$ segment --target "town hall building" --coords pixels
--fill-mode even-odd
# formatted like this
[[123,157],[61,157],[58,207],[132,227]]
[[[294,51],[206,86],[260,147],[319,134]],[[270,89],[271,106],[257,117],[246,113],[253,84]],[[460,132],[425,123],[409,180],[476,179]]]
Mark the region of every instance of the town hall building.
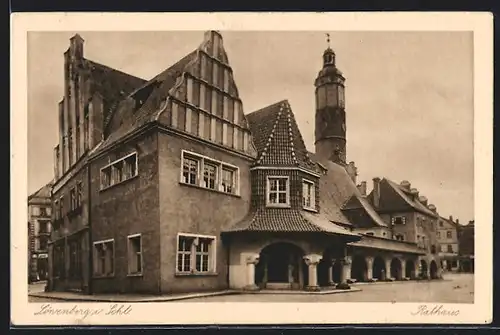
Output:
[[317,290],[323,287],[349,288],[349,284],[357,281],[437,279],[441,271],[436,238],[437,210],[406,181],[396,183],[386,178],[373,178],[373,191],[368,194],[366,182],[356,183],[357,169],[354,162],[347,162],[346,137],[345,79],[336,65],[336,55],[330,47],[323,53],[323,65],[315,82],[315,153],[307,150],[291,106],[286,99],[250,113],[245,113],[221,34],[216,31],[208,31],[199,47],[149,81],[113,69],[84,58],[84,40],[78,35],[74,36],[65,55],[65,92],[59,108],[60,140],[55,149],[55,180],[52,192],[54,226],[49,247],[49,290],[75,290],[91,293],[131,292],[154,293],[205,291],[231,288],[251,290],[266,289]]

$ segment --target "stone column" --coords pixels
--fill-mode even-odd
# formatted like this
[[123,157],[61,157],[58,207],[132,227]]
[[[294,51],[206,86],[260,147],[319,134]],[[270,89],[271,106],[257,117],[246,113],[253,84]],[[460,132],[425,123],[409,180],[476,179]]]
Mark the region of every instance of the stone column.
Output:
[[392,278],[391,277],[391,260],[390,258],[386,258],[385,261],[385,269],[386,279]]
[[259,261],[260,255],[256,253],[254,254],[248,254],[246,257],[246,266],[247,284],[245,287],[246,290],[254,290],[258,289],[258,288],[255,282],[255,267],[256,265]]
[[345,256],[342,260],[341,283],[347,283],[347,282],[351,277],[351,268],[352,260],[351,256]]
[[406,276],[406,260],[404,258],[400,258],[401,266],[401,274],[400,272],[398,280],[403,280]]
[[306,288],[308,290],[314,291],[319,290],[318,282],[317,281],[317,266],[320,261],[321,261],[322,257],[321,255],[315,254],[310,254],[303,257],[303,258],[305,262],[308,267],[308,284]]
[[371,281],[373,278],[373,264],[374,258],[371,256],[367,256],[366,259],[367,270],[366,275],[366,279],[367,281]]
[[335,259],[331,259],[329,264],[328,267],[328,283],[330,286],[334,286],[335,284],[333,278],[333,271],[336,260]]

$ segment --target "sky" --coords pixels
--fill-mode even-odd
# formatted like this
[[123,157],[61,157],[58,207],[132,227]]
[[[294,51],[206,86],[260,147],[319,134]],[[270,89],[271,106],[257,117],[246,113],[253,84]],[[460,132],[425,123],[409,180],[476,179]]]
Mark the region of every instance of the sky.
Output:
[[[337,66],[346,78],[347,160],[354,161],[358,169],[358,182],[366,180],[370,192],[373,177],[385,177],[395,181],[407,180],[433,203],[442,217],[452,215],[464,224],[474,219],[473,188],[473,39],[471,32],[329,32],[332,46],[336,54]],[[327,45],[325,32],[252,32],[222,31],[223,41],[243,104],[244,112],[248,113],[284,99],[289,101],[309,150],[314,152],[314,120],[315,108],[314,81],[322,65],[322,54]],[[63,54],[69,46],[69,38],[77,32],[29,32],[28,37],[28,195],[34,192],[53,178],[53,150],[58,140],[58,105],[63,93]],[[150,79],[196,48],[203,41],[203,32],[78,32],[85,40],[84,57],[145,79]]]

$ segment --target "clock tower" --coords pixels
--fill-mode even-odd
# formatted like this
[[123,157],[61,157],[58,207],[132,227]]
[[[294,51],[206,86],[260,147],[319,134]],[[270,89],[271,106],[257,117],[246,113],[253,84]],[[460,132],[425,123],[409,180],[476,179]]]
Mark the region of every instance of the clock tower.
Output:
[[328,46],[323,55],[323,67],[319,72],[315,82],[316,109],[315,118],[315,151],[318,156],[342,164],[346,164],[346,127],[344,83],[345,79],[340,71],[336,67],[334,51]]

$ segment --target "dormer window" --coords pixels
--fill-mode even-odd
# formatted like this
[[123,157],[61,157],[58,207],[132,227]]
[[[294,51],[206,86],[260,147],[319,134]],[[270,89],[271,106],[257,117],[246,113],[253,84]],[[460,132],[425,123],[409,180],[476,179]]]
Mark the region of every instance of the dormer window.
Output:
[[315,198],[315,183],[311,181],[307,180],[304,179],[302,184],[303,186],[303,208],[306,209],[311,210],[315,210],[316,205]]
[[268,207],[290,207],[289,186],[289,177],[285,176],[269,176],[267,179],[267,186],[266,203]]
[[406,218],[403,216],[397,216],[392,218],[392,224],[395,225],[399,225],[404,224],[402,225],[406,224]]

